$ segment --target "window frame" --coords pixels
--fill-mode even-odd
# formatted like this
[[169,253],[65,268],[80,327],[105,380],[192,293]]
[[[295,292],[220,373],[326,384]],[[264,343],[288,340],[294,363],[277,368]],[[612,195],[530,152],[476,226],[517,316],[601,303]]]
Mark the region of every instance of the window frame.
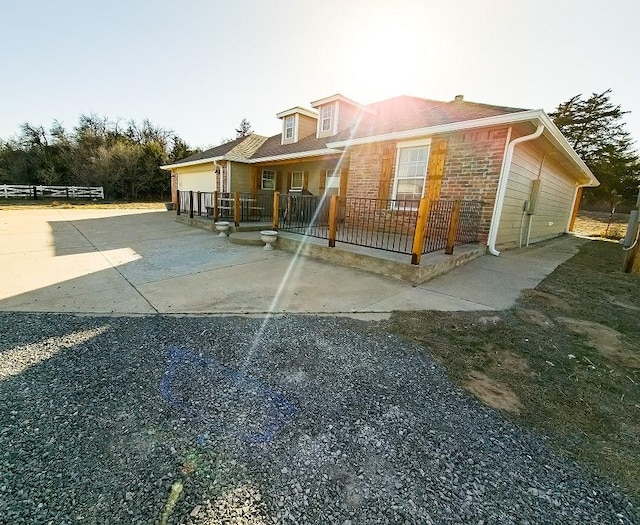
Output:
[[[321,114],[320,129],[321,133],[325,133],[333,131],[334,104],[328,104],[323,106],[322,105]],[[325,115],[325,111],[329,111],[329,116]],[[325,130],[325,122],[328,122],[328,126]]]
[[[290,188],[288,188],[292,191],[302,191],[304,188],[304,172],[302,171],[292,171],[290,174]],[[298,186],[294,186],[294,176],[296,176],[297,175],[301,176],[300,177],[300,185]]]
[[[295,115],[289,115],[284,118],[284,140],[290,140],[294,139],[295,131]],[[289,134],[290,131],[290,136]]]
[[[416,202],[415,206],[403,206],[396,202],[398,193],[398,186],[400,181],[407,180],[414,180],[412,181],[422,180],[422,187],[419,200],[424,196],[427,185],[428,174],[431,145],[431,139],[422,139],[419,140],[400,142],[396,144],[396,151],[395,168],[393,182],[392,192],[393,208],[397,210],[409,210],[414,211],[418,209],[418,203]],[[426,149],[426,158],[424,162],[424,173],[423,177],[413,176],[400,177],[400,159],[402,152],[410,149]],[[409,161],[415,165],[416,161]]]
[[[261,190],[275,191],[276,187],[276,171],[274,170],[263,169],[261,175]],[[273,187],[268,187],[265,185],[265,181],[271,181],[271,186]]]

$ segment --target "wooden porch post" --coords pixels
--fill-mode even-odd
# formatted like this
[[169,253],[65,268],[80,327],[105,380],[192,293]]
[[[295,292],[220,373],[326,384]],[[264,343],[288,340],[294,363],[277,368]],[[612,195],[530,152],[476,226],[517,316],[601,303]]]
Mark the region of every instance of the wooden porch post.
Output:
[[338,202],[338,196],[334,194],[330,196],[329,207],[329,215],[328,219],[329,227],[328,237],[329,243],[329,247],[335,247],[337,226]]
[[234,192],[234,222],[236,227],[239,227],[241,218],[240,200],[240,196],[239,192]]
[[189,190],[189,217],[192,218],[194,217],[194,207],[193,190]]
[[218,191],[214,191],[213,196],[213,218],[214,222],[217,222],[219,217],[218,204]]
[[180,191],[178,190],[176,190],[176,195],[177,203],[176,205],[177,215],[180,215],[181,212],[180,207],[181,200],[180,197]]
[[201,210],[201,192],[199,191],[197,191],[197,212],[198,216],[200,216],[202,215]]
[[272,224],[273,230],[278,230],[279,224],[279,199],[280,193],[276,190],[273,195],[273,213]]
[[429,210],[430,200],[424,196],[420,201],[417,218],[412,249],[412,259],[411,264],[416,265],[420,264],[424,244],[424,240]]
[[455,242],[455,238],[457,233],[459,223],[461,207],[461,200],[455,200],[453,206],[452,212],[450,220],[449,228],[445,250],[445,254],[449,255],[453,254]]
[[582,195],[583,191],[583,187],[578,187],[576,195],[574,205],[570,219],[568,229],[570,232],[574,231],[574,227],[577,216],[581,202]]

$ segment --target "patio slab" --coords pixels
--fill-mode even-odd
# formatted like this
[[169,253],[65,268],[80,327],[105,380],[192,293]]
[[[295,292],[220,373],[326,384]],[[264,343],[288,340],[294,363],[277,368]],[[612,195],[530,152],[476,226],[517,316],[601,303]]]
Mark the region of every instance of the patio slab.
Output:
[[2,269],[0,292],[0,311],[33,311],[114,314],[146,314],[165,313],[209,315],[239,314],[263,315],[267,313],[332,314],[376,317],[397,310],[474,310],[501,309],[511,306],[522,289],[533,287],[559,264],[575,253],[581,240],[567,237],[524,249],[505,252],[498,258],[486,255],[420,286],[356,269],[344,267],[283,251],[263,251],[261,247],[236,245],[210,232],[179,223],[172,212],[145,210],[26,209],[0,211],[0,265]]

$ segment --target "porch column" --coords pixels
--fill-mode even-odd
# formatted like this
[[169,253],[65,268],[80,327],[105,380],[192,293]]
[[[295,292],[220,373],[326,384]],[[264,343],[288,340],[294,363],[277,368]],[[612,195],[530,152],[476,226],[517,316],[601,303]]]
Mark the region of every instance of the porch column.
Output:
[[423,197],[420,201],[417,218],[412,249],[412,257],[411,264],[416,265],[420,264],[424,244],[424,240],[427,223],[430,202],[428,198]]

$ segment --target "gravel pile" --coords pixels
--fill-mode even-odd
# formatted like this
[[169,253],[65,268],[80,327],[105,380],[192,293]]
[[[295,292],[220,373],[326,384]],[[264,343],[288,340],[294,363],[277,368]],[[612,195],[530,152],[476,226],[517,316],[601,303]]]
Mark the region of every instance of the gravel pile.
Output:
[[267,320],[239,318],[101,318],[29,314],[0,314],[0,524],[161,523],[192,525],[302,523],[316,524],[575,523],[640,523],[640,514],[624,495],[570,461],[551,453],[540,439],[514,425],[455,387],[429,356],[392,336],[368,333],[366,323],[340,318],[289,317]]

